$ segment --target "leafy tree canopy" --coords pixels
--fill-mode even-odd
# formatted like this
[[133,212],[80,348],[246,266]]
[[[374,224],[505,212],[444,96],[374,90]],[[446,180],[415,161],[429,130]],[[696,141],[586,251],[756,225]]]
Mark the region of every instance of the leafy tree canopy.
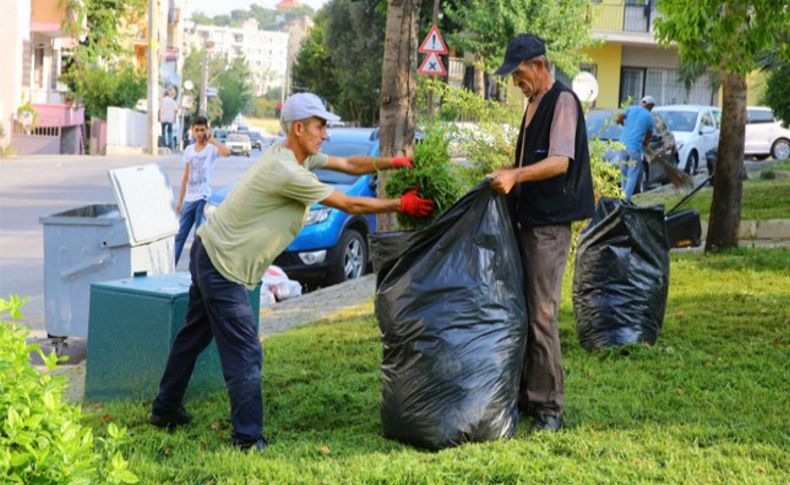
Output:
[[[251,85],[252,74],[245,60],[241,58],[230,60],[225,56],[219,55],[213,55],[209,57],[208,74],[208,86],[217,88],[219,96],[208,98],[207,112],[209,120],[213,126],[222,126],[229,125],[238,114],[252,109],[255,99]],[[201,65],[204,51],[193,48],[186,57],[183,68],[184,79],[192,80],[196,88],[191,95],[195,97],[195,102],[190,109],[190,115],[196,114],[198,109],[199,88],[201,77]]]
[[281,11],[275,9],[263,7],[257,4],[250,5],[249,10],[237,9],[232,10],[229,14],[221,14],[211,17],[199,11],[192,13],[192,19],[195,23],[203,25],[208,25],[240,27],[244,21],[250,18],[254,18],[258,23],[259,29],[264,30],[279,30],[286,24],[295,18],[304,17],[313,17],[314,11],[310,6],[304,5],[300,8]]
[[676,43],[680,57],[687,61],[720,68],[731,74],[744,75],[757,68],[759,54],[778,44],[780,56],[786,59],[790,58],[790,44],[779,40],[790,24],[790,8],[785,0],[713,0],[694,2],[683,0],[663,0],[657,4],[661,16],[655,20],[656,34],[660,42],[665,45]]
[[[145,69],[135,69],[124,46],[125,34],[122,29],[122,25],[134,25],[142,22],[146,13],[147,0],[67,0],[66,7],[74,14],[64,19],[63,30],[80,41],[72,51],[72,55],[65,65],[61,78],[67,85],[72,96],[81,101],[85,105],[86,115],[105,118],[107,106],[133,107],[139,99],[145,97],[146,91]],[[82,29],[85,24],[88,28]]]
[[344,119],[358,121],[366,125],[372,125],[377,121],[380,107],[380,94],[384,36],[386,20],[386,0],[333,0],[316,14],[316,25],[305,42],[293,69],[294,87],[299,90],[314,92],[327,100]]
[[508,43],[517,34],[526,32],[537,35],[545,40],[548,58],[566,73],[575,74],[579,63],[584,60],[582,49],[593,45],[587,13],[588,0],[566,0],[561,2],[540,0],[500,0],[493,2],[486,0],[470,0],[462,2],[452,2],[442,8],[459,29],[457,33],[449,35],[450,41],[464,50],[482,56],[483,69],[492,73],[501,62]]
[[790,63],[784,63],[773,68],[768,75],[766,84],[766,88],[762,102],[773,109],[775,117],[782,121],[782,125],[786,127],[790,126]]

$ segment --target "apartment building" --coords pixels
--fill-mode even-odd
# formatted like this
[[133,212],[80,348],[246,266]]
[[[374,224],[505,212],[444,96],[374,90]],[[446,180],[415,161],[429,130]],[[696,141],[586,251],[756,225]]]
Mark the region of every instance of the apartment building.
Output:
[[601,46],[586,51],[592,63],[581,68],[593,73],[598,80],[599,90],[596,106],[602,108],[615,108],[628,98],[639,99],[648,94],[654,97],[659,105],[688,103],[710,105],[718,104],[718,89],[714,89],[707,75],[700,77],[688,91],[678,76],[679,57],[676,48],[659,46],[654,33],[655,20],[660,16],[656,6],[656,0],[598,0],[593,2],[589,13],[594,37],[602,41]]
[[16,154],[37,154],[82,153],[85,134],[83,129],[84,119],[84,107],[69,101],[67,87],[58,80],[70,50],[77,42],[63,31],[61,24],[68,14],[64,3],[60,0],[12,0],[4,5],[4,11],[0,19],[0,45],[4,45],[0,81],[0,146],[12,145]]
[[185,51],[211,44],[211,55],[222,54],[227,55],[229,59],[244,57],[253,75],[253,89],[256,95],[260,96],[275,88],[284,88],[286,84],[286,76],[288,63],[289,33],[285,32],[259,30],[258,23],[255,19],[248,19],[239,27],[231,27],[208,25],[199,25],[191,23],[185,27]]

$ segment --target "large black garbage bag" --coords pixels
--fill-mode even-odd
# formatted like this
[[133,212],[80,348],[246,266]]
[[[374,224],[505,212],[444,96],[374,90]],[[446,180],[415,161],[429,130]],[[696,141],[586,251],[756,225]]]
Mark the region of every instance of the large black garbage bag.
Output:
[[370,234],[368,240],[373,270],[377,276],[376,288],[379,288],[382,279],[408,248],[411,240],[416,232],[398,231],[396,232],[381,232]]
[[577,248],[573,289],[573,304],[578,335],[582,346],[589,350],[640,342],[654,343],[658,337],[664,318],[669,282],[669,254],[663,206],[641,207],[622,200],[602,198],[596,208],[594,217],[581,234]]
[[518,420],[517,396],[527,333],[520,254],[509,217],[504,197],[495,194],[484,181],[444,213],[429,227],[412,235],[407,247],[382,277],[375,303],[383,345],[381,413],[384,436],[429,449],[439,449],[464,443],[511,437]]

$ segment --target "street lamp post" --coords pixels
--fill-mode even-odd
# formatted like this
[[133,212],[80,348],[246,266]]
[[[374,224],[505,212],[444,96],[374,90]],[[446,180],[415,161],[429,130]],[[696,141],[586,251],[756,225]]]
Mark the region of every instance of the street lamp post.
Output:
[[147,150],[150,155],[158,154],[159,123],[158,125],[159,85],[159,66],[158,43],[158,30],[159,0],[149,0],[148,17],[148,57],[147,104],[148,132],[147,135]]

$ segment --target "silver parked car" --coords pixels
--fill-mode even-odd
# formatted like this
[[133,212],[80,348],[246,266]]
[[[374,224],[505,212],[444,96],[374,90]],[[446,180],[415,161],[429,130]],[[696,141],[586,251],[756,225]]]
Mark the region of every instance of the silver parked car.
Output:
[[242,155],[246,157],[250,156],[252,149],[251,141],[247,134],[234,133],[229,135],[225,143],[225,144],[230,151],[232,155]]

